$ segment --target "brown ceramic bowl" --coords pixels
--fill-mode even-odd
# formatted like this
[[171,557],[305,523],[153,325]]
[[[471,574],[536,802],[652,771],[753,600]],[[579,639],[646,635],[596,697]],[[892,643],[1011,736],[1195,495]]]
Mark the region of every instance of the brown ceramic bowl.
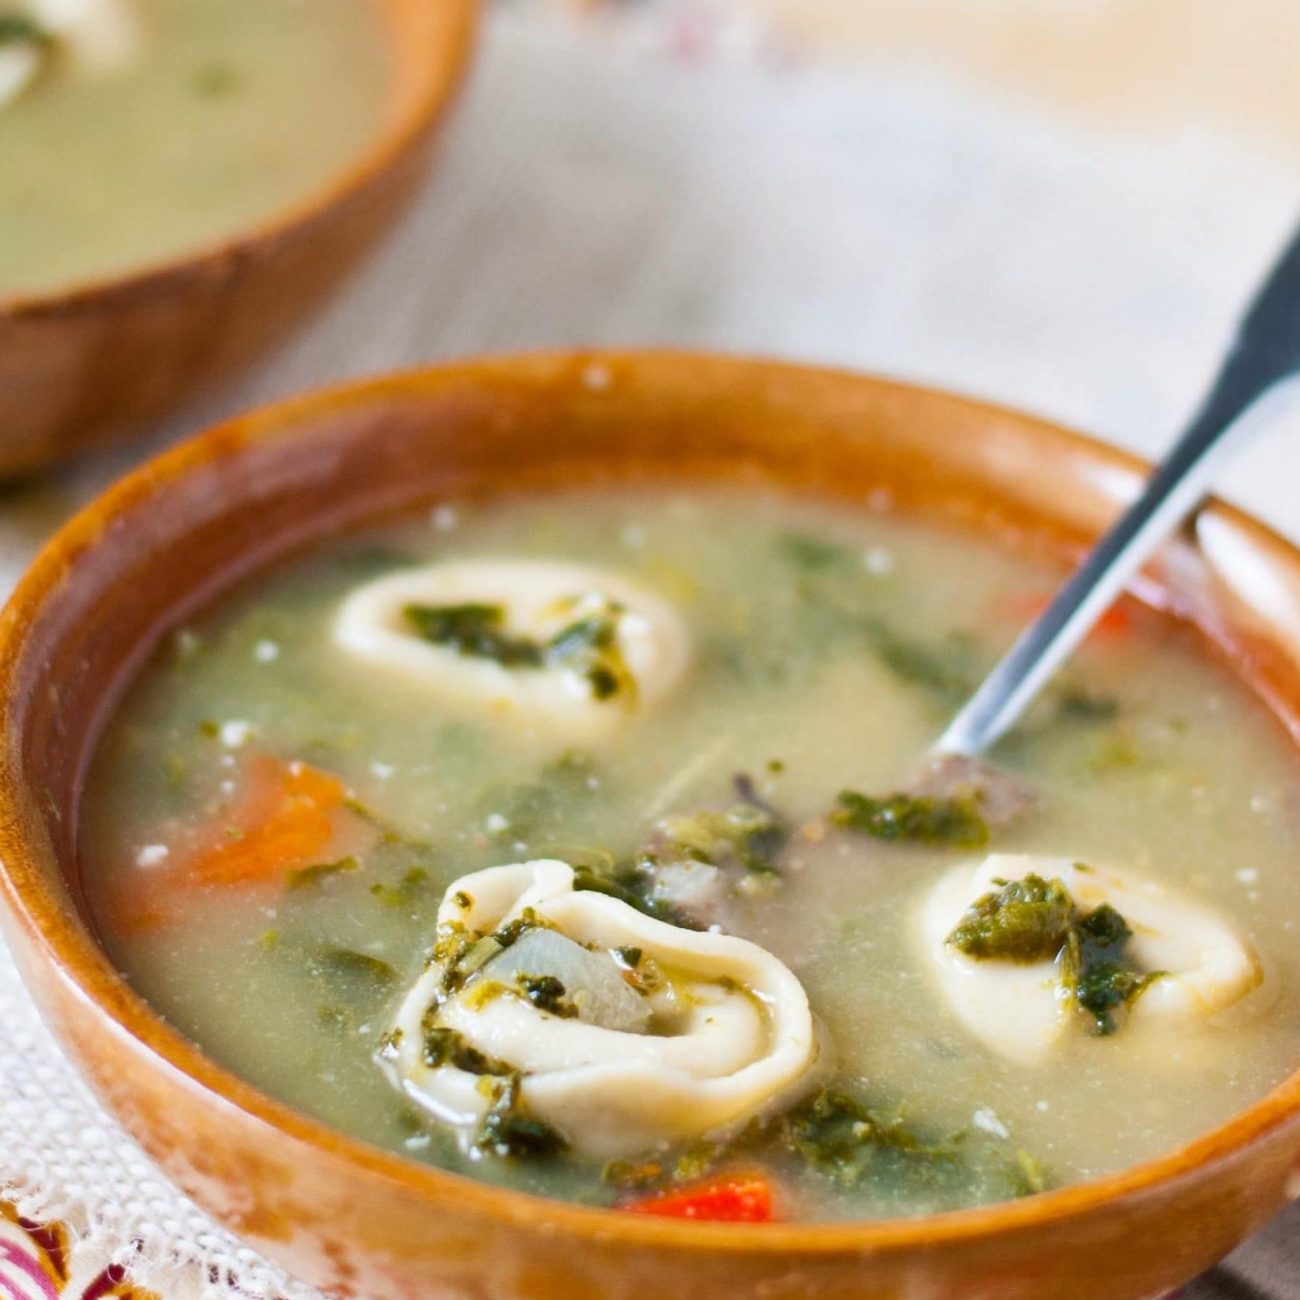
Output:
[[0,478],[20,474],[110,439],[129,436],[203,386],[230,374],[311,311],[415,193],[431,161],[429,141],[445,115],[468,61],[479,0],[358,0],[381,7],[392,47],[390,104],[382,125],[361,156],[350,159],[322,188],[219,245],[202,247],[158,265],[130,269],[118,276],[33,295],[0,297]]
[[[339,1297],[501,1300],[854,1300],[959,1297],[1004,1300],[1137,1300],[1181,1283],[1219,1258],[1300,1192],[1300,1073],[1226,1125],[1174,1153],[1113,1176],[1016,1202],[913,1220],[839,1224],[717,1225],[676,1222],[552,1202],[466,1180],[398,1157],[332,1131],[231,1076],[165,1024],[113,971],[83,905],[76,850],[79,787],[98,733],[133,669],[166,629],[236,581],[332,530],[444,496],[614,479],[776,481],[851,502],[883,488],[902,510],[927,512],[1019,545],[1074,554],[1129,498],[1145,469],[1139,462],[1023,415],[880,380],[757,362],[675,354],[584,355],[493,360],[391,378],[287,402],[213,430],[139,469],[67,526],[42,553],[0,619],[0,848],[5,921],[19,962],[50,1024],[113,1112],[182,1188],[256,1246]],[[1300,605],[1300,554],[1255,522],[1217,504],[1144,580],[1144,597],[1197,628],[1300,737],[1300,643],[1292,626]]]

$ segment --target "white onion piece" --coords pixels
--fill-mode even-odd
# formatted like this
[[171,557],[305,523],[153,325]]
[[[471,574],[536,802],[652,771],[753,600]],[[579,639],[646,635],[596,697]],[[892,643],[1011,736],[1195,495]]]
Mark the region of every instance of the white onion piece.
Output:
[[[506,721],[543,726],[577,740],[592,741],[667,694],[683,675],[690,659],[689,635],[678,612],[667,602],[633,582],[603,570],[574,564],[541,561],[479,560],[444,563],[398,572],[372,581],[351,593],[340,607],[334,626],[334,638],[345,650],[452,705],[474,705]],[[634,688],[599,700],[579,667],[559,663],[540,666],[510,666],[423,640],[407,623],[402,612],[407,605],[451,606],[471,603],[497,605],[504,609],[506,632],[543,643],[588,610],[615,604],[615,647]]]
[[[520,1096],[529,1114],[557,1128],[575,1152],[598,1159],[634,1155],[667,1142],[728,1135],[753,1118],[786,1107],[813,1083],[815,1067],[826,1064],[803,988],[786,966],[759,946],[734,936],[688,931],[649,917],[611,896],[573,889],[573,870],[560,860],[540,860],[475,872],[453,883],[439,910],[439,927],[462,926],[472,933],[491,933],[531,908],[542,922],[601,956],[618,948],[637,947],[667,975],[666,983],[647,998],[655,1020],[648,1034],[543,1012],[518,995],[475,998],[473,981],[441,1005],[433,1023],[457,1031],[471,1047],[522,1072]],[[492,1100],[480,1077],[450,1065],[428,1066],[421,1054],[424,1017],[440,988],[444,971],[436,964],[421,974],[400,1005],[390,1046],[380,1059],[410,1099],[439,1120],[456,1127],[467,1149]]]
[[1262,983],[1263,973],[1257,955],[1215,912],[1167,887],[1133,874],[1046,855],[996,855],[955,868],[936,884],[923,904],[920,921],[924,947],[946,1001],[960,1022],[989,1049],[1021,1065],[1040,1064],[1067,1032],[1084,1024],[1062,986],[1058,965],[1050,959],[1028,964],[969,957],[946,942],[967,908],[997,887],[994,881],[1014,881],[1034,873],[1045,879],[1059,878],[1083,911],[1109,902],[1134,931],[1126,949],[1140,970],[1164,972],[1131,1005],[1122,1032],[1126,1036],[1201,1024],[1238,1002]]

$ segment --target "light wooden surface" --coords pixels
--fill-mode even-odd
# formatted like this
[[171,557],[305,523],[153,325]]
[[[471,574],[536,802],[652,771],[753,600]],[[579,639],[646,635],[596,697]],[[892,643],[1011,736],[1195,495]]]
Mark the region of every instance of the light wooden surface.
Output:
[[1300,2],[1287,0],[741,0],[815,42],[867,55],[953,69],[1016,94],[1060,106],[1073,114],[1122,127],[1166,126],[1181,122],[1210,125],[1269,139],[1300,156],[1300,75],[1296,75],[1300,39]]

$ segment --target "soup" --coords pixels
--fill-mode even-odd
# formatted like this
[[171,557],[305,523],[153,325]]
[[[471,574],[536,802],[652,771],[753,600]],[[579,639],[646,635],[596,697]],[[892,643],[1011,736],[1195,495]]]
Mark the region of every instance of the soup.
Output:
[[215,1059],[277,1097],[366,1140],[447,1169],[557,1197],[651,1213],[726,1220],[841,1219],[918,1214],[1031,1194],[1154,1157],[1224,1121],[1291,1072],[1300,1035],[1292,846],[1300,829],[1300,781],[1290,740],[1192,633],[1134,604],[1116,608],[995,758],[998,771],[928,769],[921,757],[956,705],[1060,579],[1055,568],[976,537],[894,514],[884,500],[858,510],[780,493],[701,486],[687,491],[634,487],[443,503],[426,515],[340,538],[259,578],[166,637],[110,719],[88,776],[78,844],[86,887],[109,950],[135,988]]
[[0,0],[0,282],[0,296],[53,289],[150,265],[231,237],[305,199],[361,151],[379,128],[386,106],[387,42],[379,5],[348,0],[90,0],[84,3]]

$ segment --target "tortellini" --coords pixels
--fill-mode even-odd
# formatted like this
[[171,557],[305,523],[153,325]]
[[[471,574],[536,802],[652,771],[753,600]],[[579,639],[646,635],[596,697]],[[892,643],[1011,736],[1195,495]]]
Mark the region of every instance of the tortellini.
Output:
[[754,1117],[776,1112],[799,1098],[828,1063],[801,983],[779,960],[754,943],[724,934],[686,930],[655,919],[604,893],[575,890],[573,869],[562,861],[546,859],[488,869],[462,877],[448,888],[438,913],[438,943],[430,964],[404,997],[379,1059],[414,1104],[457,1131],[467,1152],[481,1148],[485,1122],[504,1100],[531,1121],[547,1126],[575,1153],[602,1159],[639,1154],[665,1143],[733,1133]]
[[77,72],[88,76],[115,73],[133,63],[140,49],[141,37],[139,15],[132,0],[21,0],[4,7],[11,17],[30,21],[32,32],[31,39],[17,38],[0,43],[0,108],[16,99],[35,78],[46,58],[55,53]]
[[350,653],[398,675],[449,705],[476,707],[509,723],[540,727],[582,742],[596,741],[634,713],[668,694],[684,674],[690,659],[690,640],[682,619],[672,605],[627,579],[593,567],[557,562],[485,559],[442,563],[393,573],[369,583],[347,596],[335,621],[334,638]]
[[1066,1034],[1085,1025],[1058,958],[1044,957],[1029,962],[970,956],[949,940],[970,907],[1006,883],[1033,877],[1061,881],[1079,909],[1087,912],[1109,903],[1133,931],[1124,948],[1137,969],[1148,974],[1124,1013],[1123,1033],[1148,1033],[1160,1028],[1176,1029],[1207,1020],[1239,1002],[1262,982],[1261,964],[1251,948],[1214,912],[1165,886],[1133,874],[1048,856],[994,854],[978,863],[965,863],[943,877],[927,896],[920,914],[922,942],[942,993],[960,1023],[991,1050],[1021,1065],[1041,1063]]

